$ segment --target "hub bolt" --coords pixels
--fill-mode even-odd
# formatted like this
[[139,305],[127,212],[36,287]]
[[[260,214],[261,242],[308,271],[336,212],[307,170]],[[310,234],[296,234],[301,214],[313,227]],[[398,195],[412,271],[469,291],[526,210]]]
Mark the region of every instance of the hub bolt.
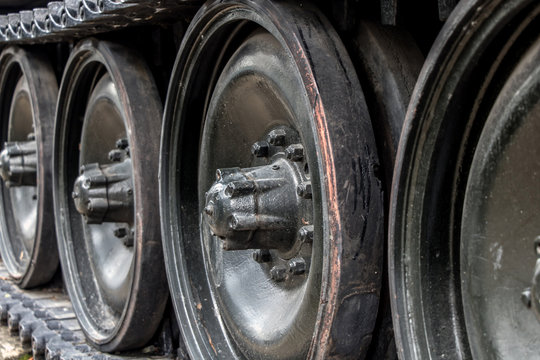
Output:
[[121,228],[118,228],[114,230],[114,235],[118,238],[122,238],[128,235],[128,229],[124,227]]
[[534,241],[535,251],[537,257],[540,257],[540,236],[537,236]]
[[268,154],[269,149],[269,145],[268,142],[264,141],[260,141],[253,144],[251,150],[252,154],[257,157],[266,157]]
[[302,145],[300,144],[293,144],[289,146],[285,149],[286,156],[289,160],[297,162],[298,161],[302,161],[304,157],[304,149]]
[[271,260],[271,255],[269,251],[265,249],[260,249],[253,252],[253,258],[256,262],[260,263],[264,263],[272,261]]
[[211,204],[210,204],[206,206],[204,210],[207,215],[209,216],[213,216],[214,210],[214,206]]
[[532,307],[531,306],[531,290],[530,288],[526,288],[521,294],[521,299],[524,305],[528,308]]
[[285,130],[281,129],[276,129],[269,132],[268,137],[268,141],[271,145],[276,146],[282,146],[285,144],[286,134]]
[[299,234],[301,242],[306,243],[312,243],[313,241],[313,236],[314,226],[312,225],[306,225],[308,226],[304,226],[299,230]]
[[286,277],[286,273],[287,269],[283,266],[274,266],[270,271],[271,278],[275,281],[278,282],[284,281]]
[[302,258],[292,258],[288,263],[289,272],[295,275],[300,275],[305,273],[306,269],[306,264],[304,259]]
[[125,138],[121,138],[123,139],[119,139],[116,141],[116,145],[117,149],[123,150],[127,148],[129,145],[128,140]]
[[311,199],[312,197],[312,189],[311,182],[301,182],[297,187],[297,195],[305,199]]
[[110,160],[111,161],[115,162],[119,162],[123,159],[122,158],[124,152],[120,150],[111,150],[108,155]]

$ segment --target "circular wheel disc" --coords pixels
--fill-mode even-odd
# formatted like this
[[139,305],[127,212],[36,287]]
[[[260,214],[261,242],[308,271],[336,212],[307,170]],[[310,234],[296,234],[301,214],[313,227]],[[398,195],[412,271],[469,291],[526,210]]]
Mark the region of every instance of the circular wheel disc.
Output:
[[540,72],[540,42],[538,34],[540,8],[535,1],[518,1],[511,4],[503,1],[470,1],[460,3],[447,23],[428,58],[409,109],[400,146],[392,198],[390,225],[390,269],[394,319],[398,349],[404,359],[471,358],[537,358],[540,326],[538,307],[537,275],[540,265],[536,265],[540,241],[538,230],[540,205],[538,188],[540,164],[538,160]]
[[[162,223],[167,268],[173,300],[189,353],[194,358],[307,358],[351,354],[363,357],[368,347],[378,305],[382,243],[382,197],[380,185],[373,174],[377,163],[373,134],[362,93],[351,64],[331,27],[315,9],[261,2],[226,1],[212,4],[197,15],[190,28],[179,54],[169,92],[162,134],[161,182],[160,186]],[[271,19],[284,19],[279,25]]]
[[538,188],[540,181],[540,89],[540,39],[538,39],[511,75],[490,113],[480,137],[473,159],[466,189],[461,225],[461,247],[462,287],[465,321],[472,353],[475,359],[488,359],[498,356],[502,358],[530,358],[536,355],[540,340],[538,333],[540,323],[531,310],[531,304],[523,304],[519,295],[534,282],[537,248],[540,243],[540,192]]
[[27,288],[43,284],[50,280],[56,271],[58,260],[52,214],[51,178],[50,161],[52,154],[52,131],[55,107],[58,90],[55,76],[48,62],[39,54],[31,54],[19,48],[12,47],[3,51],[0,57],[1,77],[0,100],[2,104],[2,121],[1,134],[3,150],[0,156],[1,170],[3,181],[1,194],[0,227],[1,225],[0,250],[5,264],[10,274],[21,288]]
[[142,346],[151,338],[160,322],[167,298],[167,288],[164,276],[157,207],[157,188],[154,180],[157,173],[158,137],[161,109],[156,88],[147,67],[129,50],[111,43],[89,40],[82,43],[72,51],[61,86],[55,137],[55,178],[56,224],[59,235],[60,256],[67,288],[83,330],[90,341],[104,351],[119,351]]

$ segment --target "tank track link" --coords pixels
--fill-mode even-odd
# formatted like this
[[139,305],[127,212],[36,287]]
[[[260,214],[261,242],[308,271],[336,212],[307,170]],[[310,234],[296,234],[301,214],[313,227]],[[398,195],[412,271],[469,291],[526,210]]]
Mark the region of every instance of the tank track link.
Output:
[[20,44],[54,42],[73,38],[77,38],[118,29],[130,26],[162,21],[176,17],[180,14],[189,13],[189,9],[194,9],[202,2],[199,0],[66,0],[49,2],[46,7],[35,8],[31,10],[25,10],[15,13],[0,15],[0,44],[8,43],[15,43]]
[[171,359],[172,357],[158,354],[156,349],[149,347],[143,350],[141,354],[120,356],[102,353],[86,344],[84,336],[77,321],[68,297],[59,290],[50,288],[34,291],[23,291],[9,281],[9,275],[3,264],[0,261],[0,325],[8,328],[10,335],[19,337],[22,347],[32,352],[33,359],[38,360],[42,359],[51,360],[100,360]]

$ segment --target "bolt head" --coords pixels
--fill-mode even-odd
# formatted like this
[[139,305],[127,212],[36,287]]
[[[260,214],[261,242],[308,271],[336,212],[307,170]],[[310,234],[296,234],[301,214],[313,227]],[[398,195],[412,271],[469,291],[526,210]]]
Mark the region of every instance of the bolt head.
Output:
[[537,236],[534,241],[535,252],[538,258],[539,256],[540,258],[540,236]]
[[305,199],[311,199],[312,197],[312,189],[311,182],[301,182],[297,187],[297,195]]
[[118,238],[122,238],[126,236],[128,233],[128,229],[123,227],[122,228],[118,228],[114,230],[114,236]]
[[304,157],[304,149],[302,145],[300,144],[292,144],[285,149],[285,152],[286,156],[289,160],[297,162],[298,161],[302,161]]
[[532,303],[531,296],[531,290],[530,288],[526,288],[521,294],[521,299],[523,303],[527,308],[531,308]]
[[239,221],[236,215],[232,215],[229,220],[229,229],[231,230],[235,230],[237,229],[239,225]]
[[286,277],[286,273],[287,269],[283,266],[274,266],[270,271],[270,275],[273,281],[279,282],[284,281]]
[[119,139],[116,141],[116,145],[117,149],[123,150],[127,148],[129,145],[128,140],[125,138],[121,138],[123,139]]
[[268,156],[269,146],[268,142],[264,141],[260,141],[253,144],[251,150],[252,154],[257,157],[264,157]]
[[285,130],[281,129],[276,129],[269,132],[268,137],[268,143],[269,143],[274,146],[282,146],[285,144],[286,134]]
[[260,249],[253,252],[253,258],[256,262],[260,263],[264,263],[272,261],[271,260],[271,255],[269,251],[265,249]]
[[294,275],[300,275],[305,273],[306,269],[306,263],[304,259],[302,258],[292,258],[288,263],[288,272]]
[[123,152],[120,150],[111,150],[108,155],[110,160],[111,161],[115,162],[119,162],[122,160]]
[[213,216],[214,212],[214,206],[211,204],[210,204],[205,207],[204,212],[209,216]]
[[300,240],[304,243],[312,243],[313,241],[313,235],[314,229],[313,225],[306,225],[308,226],[303,226],[299,231]]

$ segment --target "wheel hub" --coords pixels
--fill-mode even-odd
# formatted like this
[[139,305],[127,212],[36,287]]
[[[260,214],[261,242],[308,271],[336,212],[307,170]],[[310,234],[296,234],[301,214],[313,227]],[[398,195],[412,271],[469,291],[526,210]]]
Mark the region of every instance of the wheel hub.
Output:
[[32,140],[17,142],[6,142],[4,148],[0,154],[0,175],[4,181],[7,187],[26,186],[36,186],[37,145],[32,133],[28,137]]
[[[80,168],[80,175],[75,181],[72,195],[77,211],[84,216],[85,220],[88,224],[100,224],[104,222],[120,222],[127,223],[132,222],[133,216],[133,197],[131,167],[131,162],[127,156],[127,150],[121,149],[110,151],[109,158],[113,161],[118,161],[118,163],[102,165],[95,163],[84,165]],[[122,143],[119,139],[118,145]]]
[[225,168],[216,170],[216,180],[206,193],[203,219],[211,234],[222,240],[223,250],[228,251],[254,249],[253,258],[258,263],[274,263],[268,268],[270,278],[278,282],[286,280],[289,275],[301,275],[308,271],[309,259],[305,259],[313,240],[313,225],[309,224],[310,214],[313,210],[311,200],[312,196],[311,183],[304,167],[304,149],[293,129],[283,126],[267,132],[262,141],[255,142],[251,148],[253,159],[252,164],[267,164],[248,168]]
[[296,237],[296,221],[299,211],[299,200],[296,195],[296,187],[301,181],[293,168],[286,160],[280,159],[269,165],[244,169],[237,168],[219,169],[216,174],[217,180],[206,194],[206,206],[204,211],[207,224],[215,235],[223,240],[223,249],[228,250],[259,249],[277,249],[285,252],[292,247]]

